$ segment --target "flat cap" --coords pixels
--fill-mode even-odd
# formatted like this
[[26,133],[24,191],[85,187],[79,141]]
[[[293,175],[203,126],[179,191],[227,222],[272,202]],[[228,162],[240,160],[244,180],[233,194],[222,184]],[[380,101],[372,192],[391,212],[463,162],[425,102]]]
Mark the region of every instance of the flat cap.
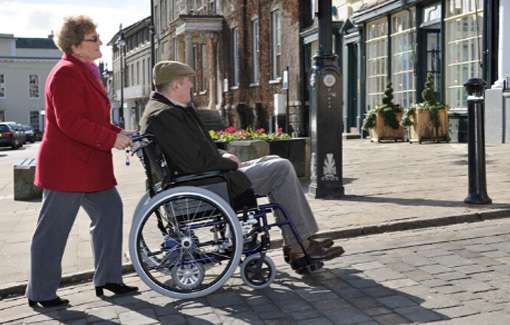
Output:
[[172,81],[182,77],[190,76],[194,76],[195,72],[189,65],[176,61],[160,61],[154,66],[153,71],[153,80],[155,85],[157,86],[169,83]]

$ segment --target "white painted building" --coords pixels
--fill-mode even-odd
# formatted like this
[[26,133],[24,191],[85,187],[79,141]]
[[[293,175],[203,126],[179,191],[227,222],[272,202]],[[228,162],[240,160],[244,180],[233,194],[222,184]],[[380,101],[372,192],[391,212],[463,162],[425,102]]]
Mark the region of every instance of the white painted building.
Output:
[[32,125],[35,130],[43,131],[43,118],[45,106],[44,91],[46,79],[52,67],[57,63],[61,56],[61,52],[56,47],[51,37],[47,38],[18,38],[11,34],[0,34],[0,121],[15,121],[20,123]]

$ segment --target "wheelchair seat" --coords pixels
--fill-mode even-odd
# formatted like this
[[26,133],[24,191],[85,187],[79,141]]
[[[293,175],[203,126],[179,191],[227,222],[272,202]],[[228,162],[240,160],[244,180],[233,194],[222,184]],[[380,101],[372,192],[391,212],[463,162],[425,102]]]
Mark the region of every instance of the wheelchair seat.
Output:
[[211,171],[193,174],[180,174],[170,158],[165,155],[158,144],[156,138],[152,136],[150,142],[141,149],[141,159],[144,163],[147,179],[147,187],[152,196],[161,191],[176,186],[197,186],[211,191],[217,194],[230,204],[236,213],[251,209],[257,208],[257,197],[251,188],[233,198],[230,194],[228,181],[224,174],[228,173],[224,171]]

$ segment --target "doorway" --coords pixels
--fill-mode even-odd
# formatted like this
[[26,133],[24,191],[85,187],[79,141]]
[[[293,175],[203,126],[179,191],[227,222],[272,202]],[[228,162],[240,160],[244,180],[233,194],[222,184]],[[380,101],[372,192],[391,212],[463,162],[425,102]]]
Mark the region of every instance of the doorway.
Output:
[[[425,86],[428,73],[432,74],[434,85],[434,92],[438,101],[444,101],[443,86],[444,79],[443,62],[443,48],[442,44],[443,40],[442,29],[442,12],[441,3],[434,3],[426,6],[421,9],[420,22],[418,33],[418,52],[417,77],[418,88],[417,99],[418,102],[422,101],[421,93]],[[421,64],[423,62],[427,64]]]
[[353,133],[358,133],[357,117],[358,105],[358,89],[359,85],[358,62],[358,43],[351,43],[347,45],[347,101],[346,124],[344,132]]

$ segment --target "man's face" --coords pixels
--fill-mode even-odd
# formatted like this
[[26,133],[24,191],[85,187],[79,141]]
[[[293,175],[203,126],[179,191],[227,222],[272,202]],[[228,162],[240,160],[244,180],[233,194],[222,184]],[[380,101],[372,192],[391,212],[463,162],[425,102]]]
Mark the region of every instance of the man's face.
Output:
[[177,83],[177,96],[179,97],[178,101],[183,102],[181,103],[187,104],[191,102],[191,90],[193,87],[193,82],[192,77],[186,77],[182,79]]

